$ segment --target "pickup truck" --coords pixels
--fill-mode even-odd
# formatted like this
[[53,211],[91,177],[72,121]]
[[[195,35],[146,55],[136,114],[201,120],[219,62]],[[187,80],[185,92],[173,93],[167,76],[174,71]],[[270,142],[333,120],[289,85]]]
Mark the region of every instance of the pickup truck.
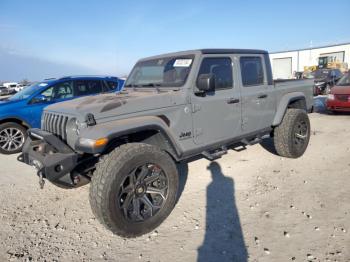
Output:
[[297,158],[302,156],[308,145],[310,134],[310,122],[307,114],[313,107],[313,80],[298,80],[273,83],[269,56],[266,51],[237,49],[204,49],[166,54],[143,59],[137,62],[126,81],[124,91],[118,94],[109,94],[83,98],[50,106],[45,109],[42,119],[41,129],[29,129],[29,137],[18,160],[35,167],[42,187],[47,179],[59,187],[74,188],[91,182],[89,198],[93,213],[103,225],[114,233],[126,237],[135,237],[154,230],[171,212],[174,207],[178,193],[179,179],[178,163],[203,157],[212,160],[216,159],[227,153],[228,149],[235,149],[258,143],[272,136],[277,153],[282,157]]
[[113,92],[120,91],[125,81],[115,77],[103,76],[68,76],[55,79],[50,79],[35,83],[12,96],[4,99],[0,99],[0,153],[5,154],[13,154],[21,151],[27,136],[27,129],[40,127],[42,111],[47,106],[51,104],[73,99],[82,96],[94,95],[105,92]]

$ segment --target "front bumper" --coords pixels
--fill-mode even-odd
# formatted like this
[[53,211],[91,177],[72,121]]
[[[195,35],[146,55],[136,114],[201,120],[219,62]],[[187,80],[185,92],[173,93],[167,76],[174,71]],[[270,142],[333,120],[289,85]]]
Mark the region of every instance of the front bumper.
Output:
[[31,166],[33,166],[38,170],[37,174],[42,176],[51,182],[59,186],[68,188],[77,186],[71,173],[78,165],[79,155],[73,151],[73,150],[57,137],[50,133],[39,129],[30,129],[28,132],[28,137],[22,149],[22,154],[18,157],[18,161],[20,161]]
[[334,100],[327,99],[326,102],[326,106],[328,110],[333,111],[346,112],[350,112],[350,99],[348,102],[344,101]]

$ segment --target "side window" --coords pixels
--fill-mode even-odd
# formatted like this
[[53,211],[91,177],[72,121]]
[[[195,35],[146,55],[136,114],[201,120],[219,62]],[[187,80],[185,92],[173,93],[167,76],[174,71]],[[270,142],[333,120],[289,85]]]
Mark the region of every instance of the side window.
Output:
[[240,60],[241,74],[242,82],[243,86],[262,85],[264,82],[264,72],[261,57],[241,57]]
[[52,100],[54,96],[53,97],[54,93],[53,91],[54,89],[53,85],[52,87],[50,87],[42,92],[41,95],[46,97],[47,102],[48,101],[51,101]]
[[118,82],[116,81],[105,81],[107,87],[107,91],[111,91],[119,89],[118,88]]
[[75,82],[75,87],[76,95],[78,96],[82,96],[100,93],[102,92],[102,88],[101,81],[97,80],[78,80],[76,81]]
[[55,85],[54,88],[54,98],[57,99],[64,99],[73,97],[73,94],[72,81],[67,81]]
[[232,63],[231,59],[227,57],[224,57],[220,58],[204,58],[202,62],[200,67],[199,74],[197,75],[206,74],[211,74],[215,75],[216,89],[228,89],[233,87]]
[[85,95],[88,91],[87,81],[83,80],[76,80],[75,83],[75,95],[77,96],[81,96]]
[[101,81],[99,80],[89,80],[88,83],[89,90],[89,94],[95,94],[100,93],[102,92],[102,88]]

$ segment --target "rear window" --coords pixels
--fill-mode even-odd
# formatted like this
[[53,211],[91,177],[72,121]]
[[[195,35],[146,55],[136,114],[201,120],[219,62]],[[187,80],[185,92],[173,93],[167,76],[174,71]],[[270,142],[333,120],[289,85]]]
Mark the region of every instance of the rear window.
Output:
[[107,90],[110,91],[117,90],[118,88],[118,82],[116,81],[105,81],[107,86]]
[[323,78],[327,77],[330,73],[330,70],[317,70],[315,73],[315,78]]
[[82,96],[95,94],[100,93],[102,92],[102,88],[101,81],[97,80],[77,80],[75,84],[75,89],[77,97],[78,96]]
[[262,61],[261,57],[241,57],[240,60],[241,74],[243,87],[244,86],[262,85],[264,82],[264,73]]

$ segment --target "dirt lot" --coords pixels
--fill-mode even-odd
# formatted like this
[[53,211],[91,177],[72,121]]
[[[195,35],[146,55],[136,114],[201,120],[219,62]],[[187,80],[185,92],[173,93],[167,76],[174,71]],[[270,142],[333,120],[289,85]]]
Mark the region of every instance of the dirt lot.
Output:
[[167,220],[154,232],[136,239],[125,239],[112,235],[97,222],[91,213],[88,201],[88,186],[75,190],[62,190],[47,183],[43,190],[39,189],[37,178],[34,174],[34,170],[15,161],[16,156],[0,156],[0,164],[2,171],[0,177],[0,261],[45,261],[188,261],[350,261],[350,115],[330,115],[314,113],[310,115],[312,127],[312,135],[309,148],[302,158],[295,160],[281,158],[269,152],[260,145],[253,146],[242,152],[232,152],[212,164],[204,159],[188,164],[188,173],[185,166],[182,176],[184,187],[180,198],[176,207]]

